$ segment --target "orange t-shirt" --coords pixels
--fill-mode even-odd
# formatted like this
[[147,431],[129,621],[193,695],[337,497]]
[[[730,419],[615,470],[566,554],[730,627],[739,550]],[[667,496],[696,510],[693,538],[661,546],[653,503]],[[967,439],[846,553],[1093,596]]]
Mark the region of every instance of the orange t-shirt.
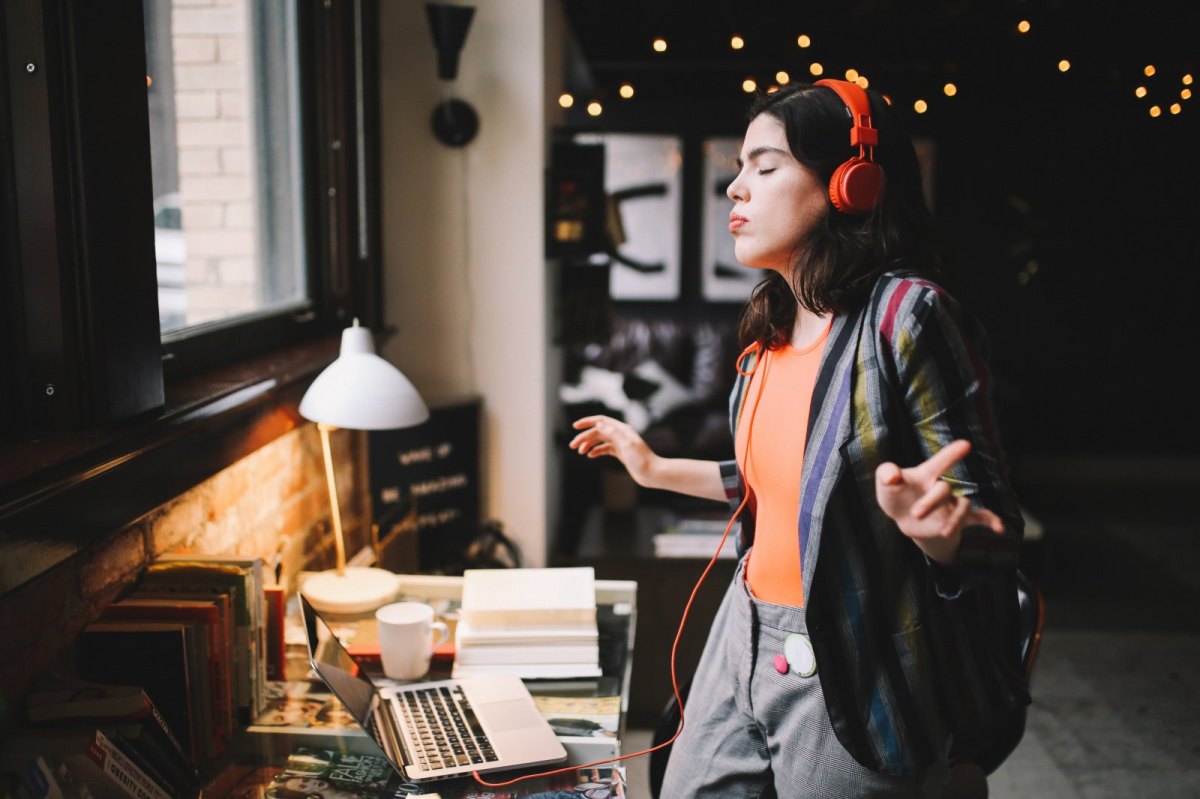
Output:
[[746,576],[750,589],[758,599],[776,604],[798,607],[803,605],[801,557],[798,532],[801,479],[811,401],[829,326],[818,339],[802,350],[791,346],[765,352],[746,389],[746,403],[742,410],[735,442],[737,459],[753,497],[755,517],[755,536]]

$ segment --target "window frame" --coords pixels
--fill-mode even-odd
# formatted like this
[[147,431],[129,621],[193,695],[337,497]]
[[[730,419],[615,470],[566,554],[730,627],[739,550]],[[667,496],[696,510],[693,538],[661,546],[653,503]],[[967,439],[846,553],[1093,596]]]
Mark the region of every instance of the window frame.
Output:
[[[310,301],[303,306],[210,325],[186,335],[160,335],[153,237],[148,114],[144,91],[145,55],[141,0],[12,0],[0,7],[0,137],[0,366],[6,379],[0,390],[0,559],[20,562],[0,575],[0,596],[13,590],[197,483],[302,422],[296,409],[306,383],[336,356],[338,333],[355,317],[374,330],[382,327],[379,185],[377,0],[295,0],[300,60],[302,162]],[[161,470],[165,452],[172,463],[188,462],[152,491],[144,476]],[[49,378],[57,382],[52,413],[39,406]]]

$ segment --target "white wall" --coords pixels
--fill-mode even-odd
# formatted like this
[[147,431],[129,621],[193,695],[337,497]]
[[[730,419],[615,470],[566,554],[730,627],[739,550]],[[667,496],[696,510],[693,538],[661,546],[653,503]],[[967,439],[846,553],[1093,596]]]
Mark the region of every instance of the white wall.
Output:
[[480,133],[466,148],[447,148],[432,137],[428,120],[444,89],[436,74],[436,59],[425,14],[425,0],[392,0],[380,4],[382,212],[386,322],[398,329],[381,353],[402,370],[428,399],[474,393],[483,396],[483,515],[500,520],[522,548],[528,565],[544,565],[547,550],[549,462],[548,304],[543,242],[543,177],[546,134],[543,0],[492,0],[477,3],[452,94],[473,104],[480,117]]

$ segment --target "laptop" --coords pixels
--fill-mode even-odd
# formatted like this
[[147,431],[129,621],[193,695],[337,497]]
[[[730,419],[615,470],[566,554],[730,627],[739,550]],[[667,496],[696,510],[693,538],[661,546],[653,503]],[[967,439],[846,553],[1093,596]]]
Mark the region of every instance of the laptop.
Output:
[[299,596],[311,666],[362,727],[374,739],[395,769],[409,781],[418,782],[453,777],[476,772],[488,772],[562,762],[568,753],[537,708],[525,684],[515,676],[466,678],[377,686],[303,595]]

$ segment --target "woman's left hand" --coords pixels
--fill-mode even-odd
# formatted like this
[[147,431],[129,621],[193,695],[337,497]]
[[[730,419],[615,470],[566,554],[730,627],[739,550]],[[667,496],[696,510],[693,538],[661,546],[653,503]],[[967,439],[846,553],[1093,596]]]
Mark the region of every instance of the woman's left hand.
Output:
[[875,473],[876,498],[880,507],[916,545],[932,559],[944,565],[952,565],[956,558],[963,527],[984,525],[997,533],[1004,533],[1003,521],[990,510],[973,508],[967,498],[954,496],[950,484],[940,478],[971,451],[971,443],[960,438],[947,445],[921,464],[904,469],[891,462],[880,464]]

